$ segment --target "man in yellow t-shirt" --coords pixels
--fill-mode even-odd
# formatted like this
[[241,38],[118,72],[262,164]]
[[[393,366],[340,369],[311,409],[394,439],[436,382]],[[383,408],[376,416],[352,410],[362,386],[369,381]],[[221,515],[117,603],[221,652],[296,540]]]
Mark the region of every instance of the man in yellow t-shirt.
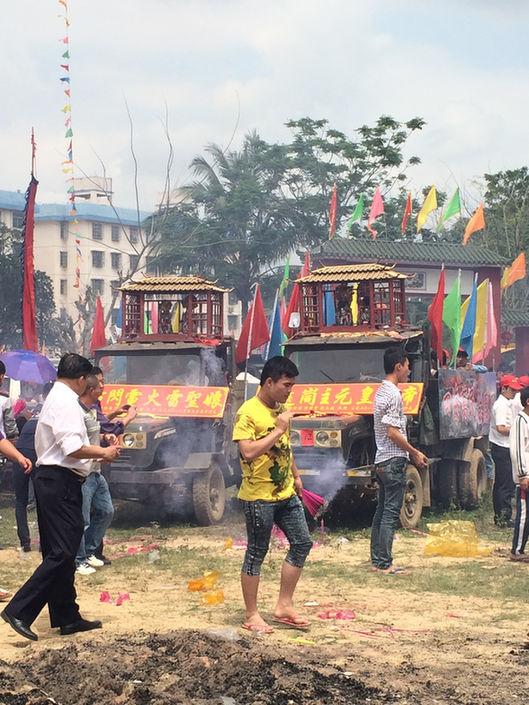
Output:
[[286,357],[274,356],[264,366],[257,395],[243,404],[236,415],[233,439],[239,446],[243,479],[238,495],[243,504],[247,526],[248,544],[241,575],[241,582],[246,611],[245,629],[271,633],[273,630],[258,613],[257,603],[260,569],[269,547],[271,533],[274,522],[285,533],[290,545],[282,570],[279,598],[274,611],[274,621],[293,627],[307,627],[311,622],[297,614],[292,602],[293,594],[312,543],[301,500],[302,484],[292,453],[290,442],[290,420],[294,414],[287,411],[285,406],[298,374],[297,366]]

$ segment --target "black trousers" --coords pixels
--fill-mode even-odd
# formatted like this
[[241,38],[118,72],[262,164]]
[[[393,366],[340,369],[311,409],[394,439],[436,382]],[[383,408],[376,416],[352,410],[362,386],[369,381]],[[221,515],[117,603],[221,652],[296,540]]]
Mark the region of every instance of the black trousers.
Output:
[[82,511],[82,480],[70,470],[57,466],[38,466],[33,472],[38,521],[43,561],[34,573],[15,595],[6,608],[7,613],[30,626],[47,603],[49,611],[51,627],[60,627],[74,622],[80,619],[79,607],[76,603],[75,578],[75,559],[84,530],[84,523]]
[[[25,474],[24,468],[17,463],[13,463],[12,472],[12,478],[15,491],[15,513],[17,528],[17,532],[21,547],[26,550],[30,550],[31,541],[27,518],[27,510],[29,495],[30,480],[31,474]],[[24,449],[20,451],[23,455],[31,460],[34,468],[36,461],[36,453]]]
[[513,480],[511,458],[509,449],[492,443],[490,444],[492,457],[495,465],[495,474],[493,490],[493,502],[495,521],[510,521],[512,518],[512,501],[515,491],[515,484]]

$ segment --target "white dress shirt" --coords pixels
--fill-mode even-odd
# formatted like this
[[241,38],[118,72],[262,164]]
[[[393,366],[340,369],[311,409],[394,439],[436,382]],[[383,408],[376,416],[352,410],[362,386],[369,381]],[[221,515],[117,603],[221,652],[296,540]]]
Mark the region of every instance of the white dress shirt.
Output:
[[497,426],[504,426],[510,429],[512,425],[513,419],[512,407],[511,400],[507,399],[504,395],[500,394],[492,407],[490,423],[489,438],[490,442],[501,447],[509,448],[510,444],[508,435],[504,435],[499,433]]
[[75,474],[85,477],[89,475],[91,461],[72,458],[70,454],[80,450],[83,445],[90,446],[82,410],[78,401],[78,395],[67,385],[57,380],[44,403],[38,420],[35,438],[35,448],[37,456],[37,466],[46,465],[58,465],[72,470]]

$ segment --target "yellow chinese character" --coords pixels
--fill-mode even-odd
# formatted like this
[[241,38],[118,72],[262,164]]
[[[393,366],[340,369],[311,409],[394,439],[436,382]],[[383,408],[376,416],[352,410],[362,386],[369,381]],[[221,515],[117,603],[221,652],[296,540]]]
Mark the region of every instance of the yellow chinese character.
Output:
[[167,403],[169,407],[174,407],[178,406],[179,401],[183,396],[183,395],[178,389],[174,389],[171,393],[167,398]]
[[193,407],[194,408],[198,408],[198,400],[202,397],[202,393],[199,393],[195,391],[189,391],[187,395],[186,402],[186,407],[189,408]]
[[417,388],[414,386],[410,386],[405,388],[402,393],[403,404],[407,406],[413,403],[418,392]]
[[331,387],[327,387],[325,391],[323,393],[320,401],[320,405],[328,405],[330,402]]
[[161,404],[155,400],[160,396],[160,395],[154,387],[151,393],[148,397],[147,405],[151,403],[157,406],[161,406]]
[[120,407],[121,405],[124,392],[124,388],[119,388],[117,389],[112,389],[109,394],[107,400],[107,405],[109,405],[113,402],[115,402],[116,408]]
[[218,391],[212,392],[208,395],[204,401],[204,405],[208,406],[215,410],[217,407],[222,406],[223,396],[221,390],[216,390]]
[[317,396],[318,388],[316,387],[307,387],[302,390],[299,402],[301,404],[305,403],[311,405],[311,406],[315,405]]
[[349,387],[344,387],[341,391],[336,393],[334,402],[343,405],[349,405],[352,403],[352,399],[350,395],[350,391]]
[[371,401],[370,397],[372,396],[373,392],[374,391],[372,387],[368,386],[367,386],[362,389],[362,395],[358,403],[361,404],[366,404],[370,402]]
[[140,389],[134,388],[126,395],[126,403],[132,405],[136,404],[140,398],[144,394],[138,390]]

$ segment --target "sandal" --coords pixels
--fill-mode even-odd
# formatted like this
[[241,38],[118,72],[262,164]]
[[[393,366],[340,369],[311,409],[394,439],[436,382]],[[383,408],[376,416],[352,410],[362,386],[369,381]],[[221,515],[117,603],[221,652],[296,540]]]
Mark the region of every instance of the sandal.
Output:
[[242,628],[251,632],[254,632],[258,634],[270,634],[274,632],[274,628],[269,625],[265,623],[261,625],[257,624],[247,623],[242,624]]
[[392,567],[388,570],[379,569],[378,573],[379,572],[392,575],[393,574],[409,575],[413,572],[411,571],[398,566],[393,566],[395,567]]

